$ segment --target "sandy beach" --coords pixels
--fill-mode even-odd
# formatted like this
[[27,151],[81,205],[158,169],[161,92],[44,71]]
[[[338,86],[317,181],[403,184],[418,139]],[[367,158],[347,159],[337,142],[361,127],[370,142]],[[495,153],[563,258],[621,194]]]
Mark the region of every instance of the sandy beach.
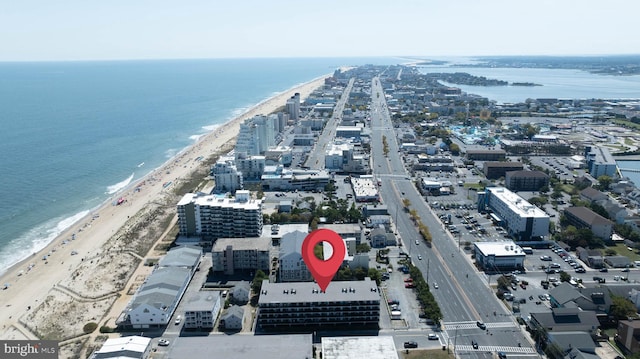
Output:
[[[0,284],[9,284],[8,288],[0,291],[0,339],[53,339],[62,341],[62,347],[67,341],[77,346],[85,335],[82,328],[87,322],[95,322],[102,325],[123,309],[133,291],[131,283],[143,281],[146,268],[143,264],[146,256],[154,253],[155,244],[162,235],[162,231],[148,229],[151,225],[161,223],[165,228],[175,221],[176,195],[171,190],[179,183],[192,177],[198,169],[202,170],[206,159],[224,149],[237,135],[240,125],[245,119],[261,114],[268,114],[285,105],[287,99],[297,92],[304,98],[323,84],[327,76],[323,76],[284,92],[260,103],[238,117],[215,129],[144,178],[132,184],[63,232],[44,249],[10,268],[0,278]],[[112,202],[122,197],[123,202],[117,206]]]

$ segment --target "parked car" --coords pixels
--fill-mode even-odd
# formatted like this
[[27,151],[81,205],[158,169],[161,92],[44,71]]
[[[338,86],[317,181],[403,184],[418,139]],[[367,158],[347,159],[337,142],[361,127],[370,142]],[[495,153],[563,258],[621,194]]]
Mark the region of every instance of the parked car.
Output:
[[413,341],[406,341],[408,342],[404,342],[404,348],[417,348],[418,346],[417,342]]

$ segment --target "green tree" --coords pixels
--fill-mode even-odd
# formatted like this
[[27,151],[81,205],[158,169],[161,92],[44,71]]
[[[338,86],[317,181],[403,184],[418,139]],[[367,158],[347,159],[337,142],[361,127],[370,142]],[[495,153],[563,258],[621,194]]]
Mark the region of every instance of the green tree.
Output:
[[571,275],[564,271],[561,271],[559,274],[561,283],[562,282],[569,282],[571,279]]
[[363,279],[367,276],[367,272],[361,267],[357,267],[353,272],[353,276],[358,280],[365,280]]
[[597,178],[598,182],[598,187],[603,191],[607,191],[609,188],[610,184],[611,184],[613,179],[609,176],[605,175],[602,175]]
[[361,243],[356,246],[356,252],[359,253],[368,253],[371,249],[371,247],[366,243]]
[[460,152],[460,148],[456,143],[452,143],[449,145],[449,149],[452,154],[456,156],[458,156]]
[[621,296],[611,294],[612,301],[612,305],[610,310],[610,314],[614,315],[618,320],[626,319],[631,316],[635,316],[637,311],[633,303],[629,300]]
[[256,272],[251,286],[254,293],[260,293],[260,289],[262,284],[262,280],[270,278],[261,270],[257,270]]
[[375,268],[369,268],[368,273],[368,277],[375,281],[378,286],[381,284],[381,275],[379,271]]

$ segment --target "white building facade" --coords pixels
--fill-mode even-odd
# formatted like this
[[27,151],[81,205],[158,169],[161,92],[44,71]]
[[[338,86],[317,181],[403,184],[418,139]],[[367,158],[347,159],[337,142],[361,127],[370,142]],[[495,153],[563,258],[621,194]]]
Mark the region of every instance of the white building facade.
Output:
[[479,209],[489,207],[501,221],[501,225],[513,236],[519,240],[529,240],[549,236],[549,226],[550,218],[546,213],[537,207],[531,204],[516,194],[503,187],[488,187],[482,196],[479,192]]
[[183,197],[177,206],[179,231],[180,235],[189,237],[196,236],[209,240],[220,238],[230,238],[257,237],[261,235],[263,222],[262,213],[262,201],[258,199],[252,199],[249,191],[239,190],[234,198],[226,198],[221,196],[187,193]]

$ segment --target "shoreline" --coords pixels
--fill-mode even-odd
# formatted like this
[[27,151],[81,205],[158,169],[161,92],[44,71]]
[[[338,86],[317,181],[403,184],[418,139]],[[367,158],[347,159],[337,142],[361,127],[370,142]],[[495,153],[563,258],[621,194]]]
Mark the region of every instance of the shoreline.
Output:
[[[267,103],[278,97],[291,92],[296,92],[297,88],[303,87],[307,84],[329,77],[332,74],[327,74],[315,78],[307,82],[297,84],[284,91],[281,91],[253,105],[245,108],[237,115],[228,117],[223,123],[217,124],[204,125],[203,128],[212,127],[212,129],[201,134],[192,143],[176,152],[173,156],[169,158],[156,167],[148,171],[139,178],[134,178],[125,186],[115,192],[110,194],[101,202],[90,208],[82,209],[63,218],[52,224],[51,230],[55,230],[56,226],[65,221],[72,219],[82,213],[87,212],[85,214],[69,224],[44,245],[40,248],[5,266],[0,269],[0,280],[3,280],[4,275],[15,267],[29,261],[34,255],[37,257],[54,242],[59,239],[66,232],[80,222],[90,219],[94,212],[98,212],[104,207],[114,202],[125,193],[134,190],[139,184],[152,177],[157,172],[163,168],[168,167],[177,159],[203,141],[206,141],[209,136],[226,127],[234,124],[231,123],[241,118],[245,120],[247,114],[253,111],[255,108],[263,106]],[[53,220],[53,218],[35,226],[35,228]],[[4,281],[0,285],[4,285]]]
[[[26,317],[51,296],[50,292],[69,282],[69,277],[75,277],[79,268],[98,264],[110,248],[104,248],[112,237],[147,209],[153,206],[152,202],[168,196],[177,181],[183,181],[191,178],[207,159],[237,137],[240,125],[246,119],[261,114],[267,115],[285,105],[287,99],[298,91],[304,100],[310,93],[324,84],[324,79],[332,75],[327,74],[299,84],[265,99],[202,135],[193,143],[142,177],[133,181],[117,192],[109,196],[104,202],[92,209],[86,210],[87,214],[63,230],[42,249],[10,266],[0,274],[0,284],[9,284],[8,288],[0,291],[0,299],[3,309],[0,313],[0,323],[2,327],[0,339],[38,339],[22,322]],[[113,199],[123,197],[126,201],[118,205],[113,205]],[[108,261],[103,261],[100,266],[109,265]],[[81,275],[89,275],[96,270]],[[98,323],[105,318],[97,318]],[[156,243],[159,237],[152,240]],[[175,184],[165,186],[169,182]],[[154,250],[151,248],[147,255]]]

